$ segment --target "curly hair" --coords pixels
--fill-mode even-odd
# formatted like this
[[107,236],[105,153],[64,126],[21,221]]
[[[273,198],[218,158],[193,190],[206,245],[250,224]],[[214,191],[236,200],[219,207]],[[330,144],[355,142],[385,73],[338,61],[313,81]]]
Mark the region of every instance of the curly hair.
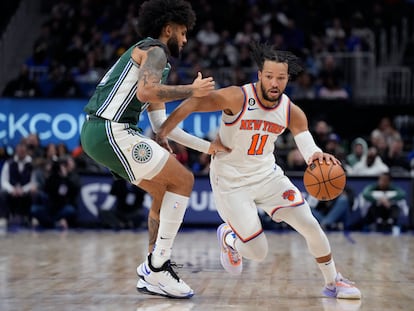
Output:
[[162,29],[167,23],[171,22],[180,25],[185,25],[189,31],[195,26],[196,16],[189,2],[182,0],[148,0],[141,5],[138,17],[137,28],[138,34],[143,37],[150,37],[157,39],[161,34]]
[[252,42],[250,45],[251,55],[252,58],[256,63],[260,71],[262,71],[264,63],[267,60],[274,61],[280,63],[288,63],[288,72],[292,77],[296,77],[299,73],[303,71],[303,67],[300,59],[291,52],[287,51],[276,50],[273,45],[269,45],[265,43]]

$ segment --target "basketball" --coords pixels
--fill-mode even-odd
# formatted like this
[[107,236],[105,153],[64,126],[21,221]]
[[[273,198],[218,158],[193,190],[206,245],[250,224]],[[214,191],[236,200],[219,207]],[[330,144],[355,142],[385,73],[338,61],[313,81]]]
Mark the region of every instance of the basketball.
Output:
[[303,180],[305,188],[310,195],[321,201],[328,201],[334,199],[340,195],[343,191],[346,184],[346,175],[344,170],[341,165],[334,165],[331,161],[331,164],[327,164],[325,161],[320,165],[319,160],[315,160],[312,164],[308,166],[304,173]]

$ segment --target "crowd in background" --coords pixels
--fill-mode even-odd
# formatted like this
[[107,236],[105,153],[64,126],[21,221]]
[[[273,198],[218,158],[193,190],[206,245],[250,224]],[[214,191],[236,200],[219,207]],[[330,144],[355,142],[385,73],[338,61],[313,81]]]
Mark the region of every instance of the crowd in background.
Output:
[[[254,79],[257,71],[249,55],[249,43],[255,40],[276,45],[279,49],[292,51],[303,60],[305,71],[290,83],[287,93],[293,99],[352,99],[352,90],[343,80],[343,70],[329,53],[340,52],[377,51],[376,32],[395,24],[405,13],[410,1],[362,1],[356,6],[347,1],[285,1],[243,1],[231,0],[215,1],[201,0],[191,2],[197,14],[196,27],[188,34],[188,43],[179,60],[172,60],[173,70],[169,78],[171,83],[179,84],[191,83],[198,71],[214,76],[217,86],[241,85]],[[3,91],[3,96],[23,98],[88,98],[104,73],[122,53],[139,39],[135,31],[140,1],[76,0],[45,1],[45,7],[52,7],[33,46],[33,50],[22,66],[18,77],[11,79]],[[5,203],[0,211],[0,219],[7,215],[9,221],[37,225],[66,228],[75,224],[76,197],[79,193],[79,172],[108,172],[83,153],[81,146],[69,151],[62,143],[42,146],[35,134],[31,134],[10,150],[5,145],[0,151],[3,166],[1,191],[3,203],[18,199],[21,210],[12,212]],[[367,129],[358,137],[342,138],[336,133],[334,124],[328,124],[326,120],[311,120],[311,129],[318,145],[341,160],[349,176],[382,176],[385,172],[396,176],[413,176],[414,165],[412,145],[407,146],[390,118],[384,117],[375,129]],[[278,142],[275,156],[278,164],[287,172],[304,171],[305,163],[288,132]],[[172,144],[177,159],[197,175],[208,175],[209,156],[195,152],[177,144]],[[24,179],[26,186],[9,188],[5,184],[20,184],[10,178],[11,169],[19,171],[18,167],[30,168],[31,174],[19,176]],[[352,196],[346,192],[337,202]],[[392,224],[396,223],[398,216],[393,215]],[[353,199],[345,205],[349,208],[353,203]],[[327,56],[321,59],[315,56],[323,54]]]
[[[361,1],[357,6],[348,1],[304,1],[270,0],[242,1],[233,0],[213,1],[201,0],[191,2],[197,14],[196,27],[190,32],[188,43],[183,52],[182,58],[174,64],[177,70],[170,78],[175,83],[191,82],[199,69],[206,75],[213,74],[219,88],[233,84],[238,85],[250,80],[255,71],[248,52],[248,44],[254,40],[271,43],[283,50],[290,50],[302,59],[306,70],[288,91],[293,98],[339,98],[346,99],[352,96],[352,89],[345,83],[342,70],[328,53],[366,51],[377,52],[379,31],[400,23],[402,17],[411,12],[410,1],[382,0]],[[49,10],[40,34],[35,40],[31,54],[22,65],[19,76],[11,80],[3,92],[3,96],[28,97],[89,97],[94,87],[108,68],[122,53],[139,39],[135,30],[139,5],[143,1],[129,0],[110,1],[84,0],[70,1],[66,0],[52,1],[44,0],[44,6]],[[316,57],[324,53],[328,55],[323,59]]]
[[[407,229],[409,225],[409,198],[405,191],[392,183],[392,178],[410,176],[413,153],[407,155],[402,152],[402,141],[399,133],[392,125],[388,117],[384,117],[375,129],[370,132],[369,140],[359,137],[353,140],[351,150],[346,150],[341,144],[341,139],[326,121],[320,120],[311,129],[317,144],[340,159],[348,175],[378,178],[378,182],[368,185],[370,190],[363,189],[359,195],[347,187],[338,199],[320,203],[312,197],[307,198],[316,217],[328,229],[381,230],[385,231]],[[66,229],[76,225],[78,198],[81,186],[79,174],[103,173],[110,174],[108,170],[94,161],[83,152],[81,145],[70,151],[63,143],[56,144],[52,143],[42,146],[37,134],[31,134],[24,138],[15,147],[12,155],[8,156],[4,149],[0,147],[1,161],[0,205],[0,225],[18,226]],[[135,228],[143,225],[144,221],[142,207],[144,192],[124,181],[114,180],[110,193],[116,197],[117,205],[113,211],[106,211],[99,215],[102,225],[112,228]],[[306,168],[306,163],[298,150],[290,133],[285,133],[276,148],[275,160],[288,174],[302,173]],[[171,141],[171,146],[178,160],[197,176],[207,176],[209,172],[210,155],[194,151]],[[207,139],[212,139],[215,133],[211,133]],[[384,196],[375,195],[379,190]]]

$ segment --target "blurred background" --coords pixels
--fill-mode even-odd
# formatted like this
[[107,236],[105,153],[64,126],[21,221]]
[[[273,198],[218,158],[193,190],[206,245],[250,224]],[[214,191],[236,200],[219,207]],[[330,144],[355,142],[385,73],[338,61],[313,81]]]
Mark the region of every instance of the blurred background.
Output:
[[[326,229],[398,232],[413,230],[414,122],[414,0],[377,0],[355,1],[333,0],[261,0],[254,1],[224,0],[216,1],[190,1],[197,15],[196,27],[188,34],[188,42],[180,59],[172,60],[173,69],[168,81],[173,84],[191,83],[198,71],[214,77],[217,87],[239,85],[256,80],[257,70],[249,55],[248,45],[252,40],[271,43],[281,50],[290,50],[302,59],[305,71],[289,83],[286,93],[308,116],[310,128],[319,146],[336,155],[342,162],[348,175],[348,186],[343,196],[332,202],[319,202],[308,198],[316,215]],[[118,0],[18,0],[0,2],[0,166],[17,156],[27,160],[31,167],[30,183],[24,192],[28,198],[21,198],[0,212],[0,226],[11,228],[100,227],[121,229],[145,227],[145,220],[150,198],[144,193],[126,184],[116,184],[107,170],[95,163],[83,152],[79,142],[79,132],[85,117],[82,109],[105,72],[123,52],[140,39],[135,32],[139,5],[144,1]],[[173,143],[178,160],[196,174],[196,183],[185,220],[186,226],[210,226],[219,223],[208,180],[209,157]],[[275,160],[302,190],[302,178],[305,165],[288,132],[277,141]],[[369,186],[378,183],[383,173],[390,173],[392,188],[388,189],[388,199],[393,211],[385,215],[371,215],[372,195],[363,192]],[[205,139],[213,139],[220,119],[220,113],[193,114],[180,125],[186,130]],[[42,221],[41,212],[51,201],[73,207],[64,218]],[[2,205],[7,206],[7,175],[2,171]],[[139,123],[148,136],[152,134],[146,114]],[[263,214],[264,224],[274,229],[287,229],[271,223]],[[67,192],[47,186],[64,182]],[[167,111],[173,110],[179,102],[167,104]],[[398,199],[390,198],[390,191],[398,192]],[[333,218],[331,211],[341,212]]]

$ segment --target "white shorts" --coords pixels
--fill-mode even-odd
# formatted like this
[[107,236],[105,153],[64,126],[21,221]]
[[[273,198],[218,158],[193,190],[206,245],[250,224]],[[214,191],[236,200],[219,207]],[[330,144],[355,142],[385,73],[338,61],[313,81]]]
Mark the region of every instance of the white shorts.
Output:
[[82,145],[85,151],[96,161],[107,167],[114,173],[136,184],[143,179],[151,179],[161,171],[169,157],[169,152],[156,143],[155,141],[143,135],[136,129],[130,127],[129,124],[112,122],[107,120],[95,118],[84,123],[82,130]]
[[153,140],[143,135],[136,130],[131,128],[125,128],[123,124],[111,122],[112,131],[116,142],[119,147],[123,152],[124,156],[128,163],[128,165],[131,169],[134,176],[134,183],[140,182],[143,179],[151,179],[161,171],[167,161],[169,156],[169,152],[158,144]]
[[304,199],[300,191],[283,173],[279,166],[277,169],[262,179],[260,183],[251,184],[241,187],[233,187],[225,175],[215,172],[214,169],[210,172],[210,180],[217,209],[221,218],[229,224],[240,238],[245,242],[249,241],[262,232],[262,227],[258,212],[258,208],[263,209],[272,219],[277,219],[277,211],[282,208],[294,208],[304,203]]

